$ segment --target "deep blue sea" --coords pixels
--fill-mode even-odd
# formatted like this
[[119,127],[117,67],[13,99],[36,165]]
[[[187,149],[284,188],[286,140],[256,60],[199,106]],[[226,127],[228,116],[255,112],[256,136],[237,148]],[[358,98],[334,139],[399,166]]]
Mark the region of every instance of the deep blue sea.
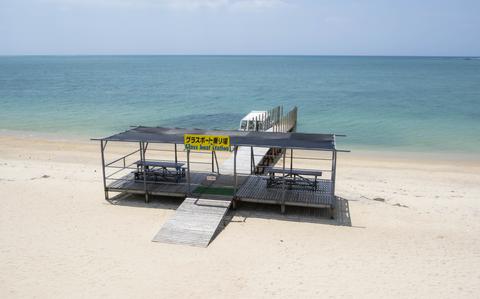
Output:
[[462,153],[480,154],[480,60],[459,58],[389,57],[269,56],[34,56],[12,57],[0,57],[0,130],[14,130],[42,132],[81,137],[99,137],[127,129],[132,125],[142,125],[211,128],[237,128],[240,118],[251,110],[267,109],[280,104],[287,107],[299,106],[299,122],[298,131],[347,134],[341,143],[343,148],[378,150]]

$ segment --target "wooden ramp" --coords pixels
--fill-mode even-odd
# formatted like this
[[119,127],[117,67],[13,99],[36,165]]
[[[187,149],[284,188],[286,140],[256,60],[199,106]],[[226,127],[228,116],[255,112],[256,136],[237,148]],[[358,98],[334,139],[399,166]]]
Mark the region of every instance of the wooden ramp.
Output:
[[185,199],[183,203],[178,208],[174,216],[166,222],[160,230],[151,241],[156,242],[191,245],[192,246],[207,247],[217,231],[232,202],[232,198],[211,199],[199,198],[192,198],[190,197]]
[[[237,173],[242,174],[251,174],[251,162],[252,148],[245,146],[240,146],[237,151]],[[234,158],[233,153],[230,158],[226,160],[220,167],[220,174],[229,174],[233,175],[234,171]],[[257,147],[253,147],[254,157],[254,161],[256,167],[265,155],[266,155],[270,148]]]

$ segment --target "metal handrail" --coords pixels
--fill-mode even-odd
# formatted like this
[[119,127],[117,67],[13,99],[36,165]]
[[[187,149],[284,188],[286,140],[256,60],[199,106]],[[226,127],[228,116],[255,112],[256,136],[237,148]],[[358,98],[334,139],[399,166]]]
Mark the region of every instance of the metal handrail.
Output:
[[109,178],[118,173],[127,169],[131,169],[129,168],[122,168],[124,169],[120,169],[112,173],[105,177],[108,178]]
[[[119,158],[113,161],[112,161],[107,164],[105,164],[105,167],[110,166],[110,165],[115,163],[123,159],[124,161],[125,159],[125,158],[130,156],[140,151],[141,150],[137,150],[133,152],[128,154],[125,156]],[[124,163],[125,165],[125,162]]]

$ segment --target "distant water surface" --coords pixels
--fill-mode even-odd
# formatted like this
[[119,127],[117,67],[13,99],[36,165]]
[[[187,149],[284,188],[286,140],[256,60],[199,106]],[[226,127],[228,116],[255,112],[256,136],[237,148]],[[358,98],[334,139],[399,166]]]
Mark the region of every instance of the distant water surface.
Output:
[[159,126],[214,128],[236,128],[241,117],[251,110],[261,110],[280,104],[299,107],[299,132],[332,132],[349,135],[341,143],[343,148],[402,151],[480,153],[480,60],[456,58],[389,57],[219,56],[26,56],[22,57],[0,57],[0,129],[43,132],[84,137],[96,137],[111,134],[137,124]]

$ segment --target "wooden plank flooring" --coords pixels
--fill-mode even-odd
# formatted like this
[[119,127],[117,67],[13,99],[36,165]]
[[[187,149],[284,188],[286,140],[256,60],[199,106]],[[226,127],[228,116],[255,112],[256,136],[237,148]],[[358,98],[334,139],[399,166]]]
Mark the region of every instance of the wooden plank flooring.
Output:
[[[334,203],[334,199],[331,193],[331,181],[327,180],[319,180],[319,187],[317,191],[305,190],[299,189],[285,190],[285,204],[288,205],[318,207],[331,207]],[[266,183],[266,177],[262,176],[250,176],[244,184],[238,189],[237,196],[240,201],[249,201],[263,203],[271,203],[282,204],[282,199],[283,191],[281,187],[267,188]]]
[[[237,151],[237,165],[236,169],[237,173],[242,174],[251,174],[251,148],[247,146],[240,146]],[[220,166],[220,174],[229,174],[233,175],[234,171],[234,157],[233,152],[231,156]],[[258,147],[254,147],[254,159],[257,166],[262,159],[262,157],[266,155],[270,148]]]
[[220,225],[232,202],[232,198],[213,199],[199,198],[200,199],[190,197],[185,199],[176,211],[175,215],[165,223],[158,233],[154,237],[152,241],[158,242],[189,245],[203,247],[207,247]]
[[[179,196],[185,196],[187,193],[187,189],[186,180],[184,177],[178,184],[171,182],[160,182],[162,181],[147,183],[147,189],[149,194],[156,195]],[[144,194],[144,184],[142,180],[135,180],[132,173],[125,176],[118,180],[112,181],[108,186],[109,191],[126,191],[132,193],[137,193]],[[199,184],[203,182],[206,178],[206,174],[202,173],[191,173],[191,191],[197,187],[193,184]]]
[[[282,191],[281,187],[269,188],[266,187],[266,176],[248,176],[245,182],[243,177],[239,178],[239,188],[236,195],[240,201],[248,201],[261,203],[282,204]],[[314,207],[331,207],[334,203],[334,198],[331,193],[332,184],[330,180],[318,180],[319,186],[317,191],[297,189],[289,190],[285,190],[285,204],[290,205]],[[167,183],[147,183],[149,194],[164,196],[178,196],[183,197],[187,196],[185,180],[181,180],[183,184]],[[132,193],[144,194],[144,186],[142,181],[135,181],[132,173],[117,181],[114,181],[108,185],[109,191],[124,191]],[[200,184],[205,181],[206,173],[191,173],[192,185],[192,191],[196,189],[196,184]],[[227,174],[222,176],[229,177]]]

